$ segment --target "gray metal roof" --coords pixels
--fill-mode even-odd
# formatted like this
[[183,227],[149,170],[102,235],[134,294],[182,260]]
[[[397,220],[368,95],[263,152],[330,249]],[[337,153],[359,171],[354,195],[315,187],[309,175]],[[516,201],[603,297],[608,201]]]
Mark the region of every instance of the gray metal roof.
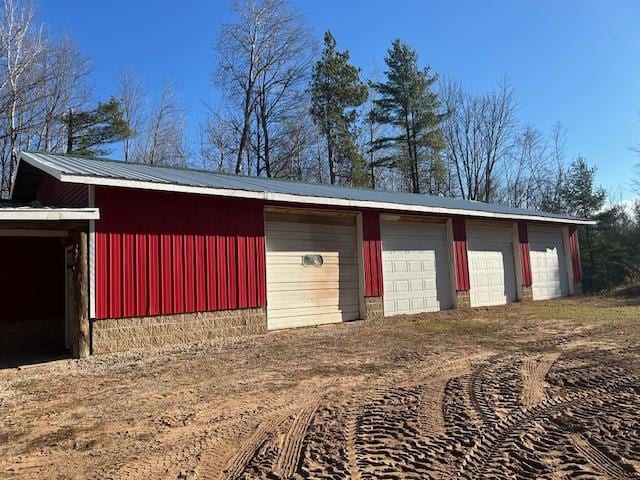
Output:
[[468,212],[469,215],[487,216],[487,213],[500,217],[537,217],[551,221],[556,220],[560,223],[592,223],[574,217],[455,198],[396,192],[305,183],[286,180],[225,174],[207,171],[127,163],[121,161],[62,155],[22,152],[20,160],[57,177],[62,181],[105,184],[104,179],[113,180],[115,185],[128,182],[142,182],[154,184],[153,188],[171,190],[170,186],[195,187],[244,192],[256,192],[289,195],[299,197],[318,197],[313,203],[324,204],[323,199],[339,199],[357,202],[368,202],[396,205],[399,211],[403,205],[414,212],[416,207],[424,207]]

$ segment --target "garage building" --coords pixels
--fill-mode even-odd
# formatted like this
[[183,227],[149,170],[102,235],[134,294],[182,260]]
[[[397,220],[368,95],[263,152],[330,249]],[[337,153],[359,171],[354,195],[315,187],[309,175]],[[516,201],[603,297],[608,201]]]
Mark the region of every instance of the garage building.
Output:
[[499,305],[517,301],[554,298],[580,292],[581,273],[576,225],[594,223],[584,219],[450,198],[329,186],[69,156],[22,152],[10,202],[0,207],[0,246],[14,255],[0,273],[0,303],[5,314],[0,324],[4,347],[69,348],[78,356],[145,347],[207,340],[215,337],[259,333],[272,330],[467,307]]

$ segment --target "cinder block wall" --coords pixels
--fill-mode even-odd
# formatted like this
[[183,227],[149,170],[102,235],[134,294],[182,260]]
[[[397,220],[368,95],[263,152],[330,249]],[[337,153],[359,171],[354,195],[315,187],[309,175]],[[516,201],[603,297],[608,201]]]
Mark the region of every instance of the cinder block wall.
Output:
[[377,296],[375,297],[365,297],[365,320],[369,321],[374,320],[382,319],[384,316],[383,296]]
[[135,348],[157,347],[207,341],[217,338],[230,337],[262,333],[267,331],[266,312],[264,308],[217,311],[168,315],[149,317],[92,320],[92,354],[98,354],[122,351]]

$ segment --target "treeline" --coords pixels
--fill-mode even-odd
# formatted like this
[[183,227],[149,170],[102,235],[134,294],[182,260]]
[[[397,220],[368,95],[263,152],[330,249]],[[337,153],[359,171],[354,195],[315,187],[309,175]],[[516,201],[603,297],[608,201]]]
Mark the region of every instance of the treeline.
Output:
[[162,165],[190,166],[242,174],[456,197],[586,217],[596,215],[602,223],[580,232],[587,289],[598,289],[633,278],[640,264],[630,239],[637,239],[638,217],[617,207],[602,212],[606,193],[594,185],[594,170],[583,157],[570,158],[565,151],[565,129],[558,123],[545,132],[519,117],[515,92],[507,80],[497,81],[494,90],[472,94],[454,79],[435,74],[411,46],[396,38],[385,55],[383,72],[367,79],[329,30],[319,42],[303,15],[284,0],[240,0],[233,3],[233,21],[220,27],[212,63],[212,86],[220,100],[209,106],[197,139],[186,137],[186,114],[174,84],[168,81],[157,95],[149,94],[139,73],[122,71],[111,98],[96,99],[89,86],[91,63],[69,36],[51,32],[38,20],[31,4],[18,0],[0,0],[0,161],[0,196],[8,195],[20,149],[108,156],[116,147],[125,161]]

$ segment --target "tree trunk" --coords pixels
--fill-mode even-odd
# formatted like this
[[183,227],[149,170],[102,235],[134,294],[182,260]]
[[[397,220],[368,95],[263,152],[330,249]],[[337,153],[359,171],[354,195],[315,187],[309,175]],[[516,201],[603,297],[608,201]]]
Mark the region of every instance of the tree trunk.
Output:
[[73,318],[74,318],[72,351],[75,358],[86,358],[90,353],[89,315],[88,308],[88,246],[87,242],[88,236],[86,230],[79,229],[73,232],[74,255],[74,259],[72,267],[73,275]]
[[265,115],[264,108],[265,107],[261,107],[260,112],[260,121],[262,129],[263,135],[263,156],[266,173],[266,177],[272,177],[270,158],[270,148],[268,126],[268,121]]
[[331,186],[336,184],[336,178],[334,161],[333,156],[333,150],[332,133],[330,128],[327,134],[327,150],[329,167],[330,181]]
[[72,153],[73,149],[73,140],[72,111],[73,110],[69,109],[67,123],[67,153]]
[[243,110],[243,124],[237,157],[235,172],[237,174],[242,173],[243,154],[247,146],[250,126],[251,106],[251,88],[248,88],[245,95]]

